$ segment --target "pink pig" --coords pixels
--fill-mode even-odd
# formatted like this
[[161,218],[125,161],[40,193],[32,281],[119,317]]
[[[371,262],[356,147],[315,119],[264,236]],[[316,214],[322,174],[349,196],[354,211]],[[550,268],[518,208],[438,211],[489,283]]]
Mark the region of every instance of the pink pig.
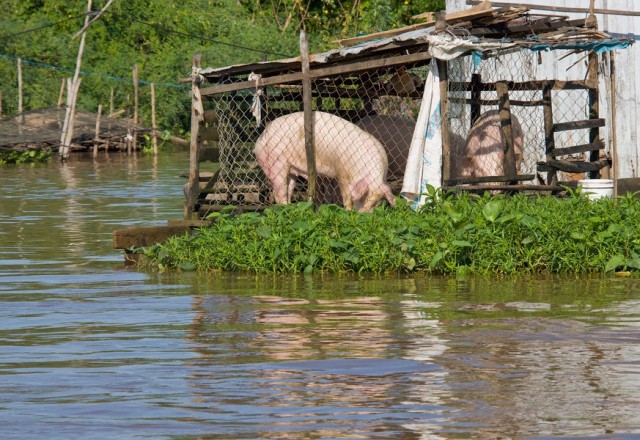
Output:
[[[335,115],[318,111],[313,113],[315,118],[315,153],[317,175],[336,178],[345,208],[368,212],[383,198],[387,199],[390,205],[395,206],[395,201],[390,188],[386,182],[388,163],[384,147],[376,138],[349,122]],[[276,203],[286,204],[290,203],[295,183],[295,176],[307,177],[307,163],[305,149],[303,112],[296,112],[278,118],[269,123],[257,141],[254,150],[259,164],[272,184]]]
[[[501,134],[501,120],[498,110],[490,110],[481,115],[471,128],[466,141],[461,176],[467,177],[504,176],[504,145]],[[516,168],[519,173],[523,155],[523,131],[517,118],[512,113],[511,118],[511,124],[514,142],[514,148]]]

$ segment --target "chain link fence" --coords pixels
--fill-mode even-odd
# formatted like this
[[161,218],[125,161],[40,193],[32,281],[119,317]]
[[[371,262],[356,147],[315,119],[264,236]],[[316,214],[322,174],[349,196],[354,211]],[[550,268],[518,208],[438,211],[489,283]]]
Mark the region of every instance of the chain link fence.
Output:
[[[315,115],[316,203],[333,203],[357,209],[366,209],[400,192],[428,70],[428,65],[394,67],[314,81],[312,104]],[[213,95],[208,107],[216,113],[216,122],[209,125],[217,133],[202,143],[219,149],[219,168],[204,186],[199,202],[203,210],[214,210],[225,204],[261,206],[305,199],[308,191],[308,179],[303,118],[302,89],[301,85],[280,85]],[[450,142],[450,177],[454,180],[480,178],[484,182],[508,182],[499,110],[501,97],[495,83],[504,82],[509,84],[508,96],[514,142],[515,170],[523,183],[534,183],[534,178],[544,182],[546,174],[537,172],[537,164],[545,159],[545,126],[542,91],[526,84],[536,79],[537,54],[528,50],[513,50],[479,59],[472,55],[449,62],[449,104],[447,118]],[[588,119],[588,101],[586,90],[560,90],[553,92],[553,123]],[[586,143],[588,132],[571,131],[555,136],[556,148]]]

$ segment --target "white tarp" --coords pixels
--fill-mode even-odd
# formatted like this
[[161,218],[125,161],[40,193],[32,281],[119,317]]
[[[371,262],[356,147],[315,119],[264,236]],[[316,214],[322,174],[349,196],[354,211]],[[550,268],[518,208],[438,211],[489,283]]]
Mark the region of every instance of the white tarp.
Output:
[[435,59],[430,62],[429,72],[425,84],[423,97],[415,129],[409,151],[401,195],[409,201],[413,209],[418,210],[425,202],[425,195],[427,184],[437,188],[441,186],[442,174],[442,145],[439,75]]

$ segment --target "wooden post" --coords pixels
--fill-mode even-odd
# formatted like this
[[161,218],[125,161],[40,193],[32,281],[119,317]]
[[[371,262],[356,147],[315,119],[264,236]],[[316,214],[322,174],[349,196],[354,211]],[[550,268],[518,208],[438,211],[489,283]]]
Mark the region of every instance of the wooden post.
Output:
[[[553,153],[555,149],[555,141],[553,127],[553,117],[552,94],[552,88],[550,83],[547,83],[542,90],[543,96],[543,110],[544,120],[545,142],[545,156],[547,161],[556,160]],[[557,182],[557,170],[552,169],[547,172],[547,185],[555,185]]]
[[300,46],[303,92],[304,131],[308,178],[308,191],[307,196],[308,200],[313,202],[315,197],[316,175],[315,150],[314,134],[315,127],[314,114],[312,110],[312,97],[311,82],[309,74],[310,69],[309,64],[309,51],[307,33],[303,29],[300,34]]
[[102,104],[99,104],[98,109],[98,111],[96,121],[95,133],[93,149],[93,158],[97,157],[98,153],[98,147],[100,139],[100,127],[102,108]]
[[22,115],[23,111],[23,91],[22,68],[22,62],[21,58],[18,58],[17,62],[18,84],[18,114]]
[[[449,88],[448,73],[448,62],[444,60],[436,59],[439,77],[440,97],[441,128],[442,144],[442,185],[449,180],[451,176],[451,156],[450,131],[448,117],[448,104],[449,100],[448,95]],[[446,29],[446,15],[445,11],[436,12],[436,33],[443,33]]]
[[[589,103],[589,119],[599,119],[599,103],[598,80],[598,54],[592,51],[588,55],[588,64],[587,79],[592,81],[596,85],[594,89],[589,89],[588,95]],[[590,0],[589,16],[586,23],[588,27],[598,30],[597,19],[594,13],[595,7],[595,0]],[[589,134],[589,143],[596,143],[599,139],[600,135],[598,126],[590,129]],[[589,159],[590,162],[597,162],[599,159],[599,150],[590,152]],[[593,179],[597,179],[601,177],[599,170],[589,172],[589,178]]]
[[158,153],[158,138],[156,118],[156,105],[155,88],[155,84],[151,83],[150,87],[151,95],[151,117],[152,133],[152,137],[153,153],[156,157]]
[[192,87],[191,96],[192,100],[191,111],[190,157],[190,165],[188,182],[185,187],[185,193],[186,199],[184,209],[184,220],[196,219],[197,213],[196,208],[197,198],[199,194],[199,134],[200,122],[204,119],[203,108],[199,89],[201,78],[199,72],[201,60],[201,55],[194,55],[191,79],[192,79]]
[[0,92],[0,119],[3,115],[2,103],[3,97],[2,92]]
[[513,133],[511,121],[510,103],[507,83],[501,81],[496,83],[496,89],[498,97],[501,126],[501,133],[505,151],[503,162],[503,168],[504,176],[515,179],[517,172],[514,147]]
[[134,108],[132,124],[133,125],[132,134],[133,138],[131,141],[133,151],[135,151],[137,147],[137,137],[138,115],[139,93],[138,68],[137,62],[133,67],[133,72],[134,98]]
[[481,106],[480,102],[482,95],[481,87],[482,85],[481,75],[476,73],[471,75],[470,90],[471,95],[470,114],[470,127],[472,127],[476,120],[480,117],[481,113]]
[[110,91],[110,100],[109,115],[112,115],[114,112],[114,88],[112,87]]
[[89,23],[90,13],[92,9],[92,0],[88,0],[87,11],[84,24],[85,28],[81,35],[81,40],[79,46],[74,75],[70,85],[68,83],[67,92],[68,97],[65,120],[59,152],[60,159],[64,161],[68,158],[69,150],[73,132],[74,115],[76,106],[77,94],[79,90],[80,80],[79,75],[86,38],[86,27]]
[[616,123],[616,84],[615,61],[615,51],[609,51],[611,95],[611,112],[612,142],[611,146],[612,154],[612,175],[614,187],[614,197],[618,197],[618,161]]

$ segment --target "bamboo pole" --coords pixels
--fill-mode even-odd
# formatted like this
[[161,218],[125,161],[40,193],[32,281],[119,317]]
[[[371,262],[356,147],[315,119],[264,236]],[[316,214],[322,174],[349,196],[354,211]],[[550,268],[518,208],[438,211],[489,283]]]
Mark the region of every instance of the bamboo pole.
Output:
[[312,106],[312,99],[311,80],[309,76],[309,53],[308,38],[306,33],[303,29],[300,33],[300,48],[302,75],[303,95],[304,130],[305,148],[307,163],[308,180],[307,197],[312,203],[315,197],[316,175],[315,147],[314,136],[314,116]]
[[156,157],[158,153],[158,138],[156,118],[156,103],[155,88],[155,84],[151,82],[151,115],[152,133],[152,137],[153,153]]
[[2,106],[3,96],[1,91],[0,94],[0,119],[3,115],[3,111]]
[[[67,102],[67,106],[65,118],[65,123],[63,128],[63,132],[61,136],[61,144],[59,152],[60,159],[64,161],[68,158],[69,150],[73,132],[73,117],[75,110],[77,94],[79,87],[79,77],[82,58],[86,40],[86,28],[82,33],[78,51],[74,75],[70,85],[67,89],[67,93],[68,97]],[[87,9],[87,13],[85,16],[85,26],[87,26],[89,22],[90,13],[92,9],[92,0],[88,0]]]
[[99,104],[98,109],[98,111],[96,121],[95,135],[94,139],[93,152],[93,158],[97,157],[98,153],[98,147],[100,139],[100,126],[102,110],[102,104]]
[[114,88],[112,87],[110,91],[110,100],[109,115],[112,115],[114,112]]
[[190,165],[188,182],[185,186],[185,193],[186,199],[184,209],[184,219],[187,220],[195,219],[197,215],[196,206],[199,189],[199,133],[200,123],[204,117],[204,113],[201,98],[199,91],[201,79],[199,72],[201,60],[201,55],[194,55],[193,61],[192,74],[192,89],[191,96],[192,100],[191,111],[190,159]]
[[133,125],[132,134],[133,138],[131,141],[131,148],[135,151],[137,147],[137,136],[138,116],[139,94],[138,68],[137,62],[133,67],[133,72],[134,98],[134,108],[132,124]]
[[17,62],[18,82],[18,112],[20,115],[23,111],[23,91],[22,68],[22,59],[18,58]]

